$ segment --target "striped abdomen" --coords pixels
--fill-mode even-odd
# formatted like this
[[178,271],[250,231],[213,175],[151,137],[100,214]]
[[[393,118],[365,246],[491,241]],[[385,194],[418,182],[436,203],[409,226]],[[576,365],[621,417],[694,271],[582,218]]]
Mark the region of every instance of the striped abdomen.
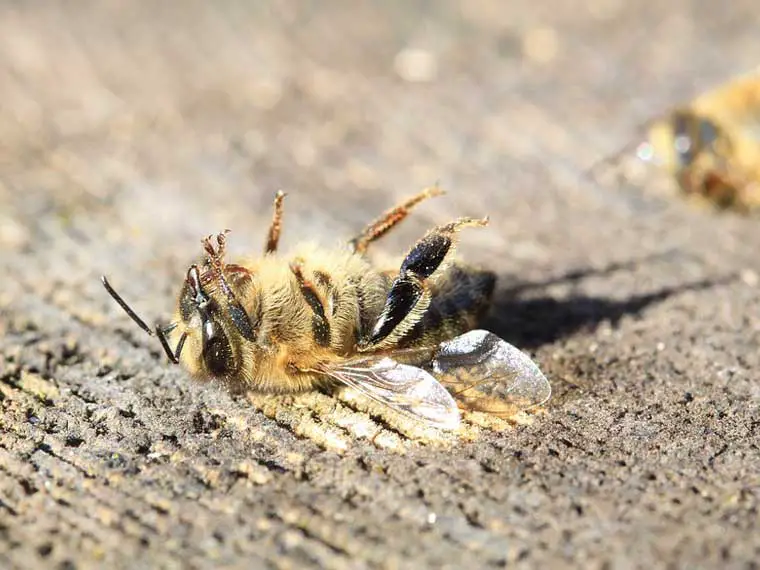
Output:
[[455,337],[474,328],[485,314],[490,306],[497,276],[493,272],[476,269],[465,265],[453,264],[431,285],[432,302],[422,318],[399,343],[399,347],[405,347],[428,344],[436,344]]

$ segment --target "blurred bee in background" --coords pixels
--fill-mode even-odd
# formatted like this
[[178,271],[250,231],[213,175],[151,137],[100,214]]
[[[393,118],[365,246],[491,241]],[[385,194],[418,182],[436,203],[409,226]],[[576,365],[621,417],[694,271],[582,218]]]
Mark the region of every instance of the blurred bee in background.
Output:
[[409,250],[399,270],[381,271],[373,267],[365,255],[370,245],[403,220],[417,203],[443,192],[431,187],[384,213],[349,242],[349,247],[331,250],[305,244],[286,257],[277,255],[284,193],[278,192],[263,257],[231,263],[225,262],[226,232],[203,239],[205,260],[188,268],[172,323],[151,330],[103,277],[103,283],[110,295],[146,333],[157,336],[170,362],[180,364],[196,378],[217,380],[234,390],[280,393],[348,386],[401,413],[442,429],[456,429],[460,422],[459,406],[506,417],[544,402],[551,396],[549,382],[529,357],[491,332],[473,329],[490,304],[496,275],[451,261],[460,229],[487,225],[487,219],[462,218],[432,229]]
[[[637,144],[635,151],[638,158],[645,162],[660,165],[672,174],[682,192],[687,195],[712,204],[721,209],[729,209],[746,213],[756,210],[760,207],[760,74],[750,74],[702,95],[685,105],[678,107],[665,116],[654,119],[642,127],[647,131],[647,140]],[[603,160],[599,164],[614,162],[631,149],[629,144],[620,152]],[[597,165],[590,170],[596,171]]]

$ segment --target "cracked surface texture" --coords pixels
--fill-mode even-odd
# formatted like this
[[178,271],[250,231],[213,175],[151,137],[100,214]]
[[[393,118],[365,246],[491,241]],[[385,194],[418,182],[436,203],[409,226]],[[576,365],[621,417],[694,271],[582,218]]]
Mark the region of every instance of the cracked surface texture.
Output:
[[[704,0],[628,4],[616,0],[309,3],[286,0],[259,7],[247,2],[138,4],[124,1],[72,4],[0,3],[0,479],[0,568],[475,568],[479,567],[680,568],[750,568],[760,557],[758,534],[760,309],[757,220],[697,208],[674,195],[667,179],[652,171],[638,184],[590,182],[583,170],[632,139],[645,119],[755,65],[760,43],[756,1],[736,1],[727,12]],[[458,216],[491,216],[490,229],[463,234],[459,254],[500,273],[496,302],[486,327],[532,354],[553,383],[554,395],[544,412],[488,428],[487,418],[473,418],[462,441],[410,439],[351,400],[312,393],[292,398],[238,397],[189,381],[111,302],[98,280],[103,272],[149,321],[170,316],[185,269],[200,253],[200,237],[229,227],[232,255],[256,254],[262,246],[274,191],[287,190],[283,246],[311,239],[329,244],[352,235],[384,208],[438,180],[446,190],[378,244],[377,257],[395,260],[429,227]]]

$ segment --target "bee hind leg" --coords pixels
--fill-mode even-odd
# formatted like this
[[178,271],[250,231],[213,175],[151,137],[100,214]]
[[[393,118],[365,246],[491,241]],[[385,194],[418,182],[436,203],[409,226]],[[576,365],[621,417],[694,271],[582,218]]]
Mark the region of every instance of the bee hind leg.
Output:
[[395,343],[413,328],[422,318],[431,302],[430,279],[444,267],[446,259],[454,249],[456,235],[461,228],[469,226],[483,226],[487,224],[487,219],[461,218],[448,224],[434,228],[413,246],[403,261],[398,275],[394,280],[387,295],[384,307],[367,339],[360,342],[359,351],[375,350]]
[[283,191],[279,190],[275,195],[273,209],[273,215],[268,232],[266,245],[265,248],[265,253],[274,253],[277,249],[282,227],[283,200],[286,195]]
[[425,189],[396,206],[386,211],[380,216],[364,228],[360,234],[349,241],[355,253],[365,253],[370,243],[380,238],[408,216],[413,207],[428,198],[441,195],[445,192],[437,186],[432,186]]

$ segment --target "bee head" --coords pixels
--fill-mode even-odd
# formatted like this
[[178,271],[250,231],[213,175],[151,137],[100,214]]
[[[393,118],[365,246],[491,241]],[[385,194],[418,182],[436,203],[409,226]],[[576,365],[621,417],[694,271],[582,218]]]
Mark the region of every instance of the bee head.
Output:
[[672,113],[667,120],[660,120],[653,123],[650,127],[648,141],[639,146],[637,153],[642,160],[659,163],[676,172],[691,166],[700,154],[704,152],[713,152],[717,143],[723,138],[725,133],[717,124],[710,120],[689,110],[679,110]]
[[243,341],[255,342],[256,337],[256,326],[238,300],[237,286],[240,279],[228,280],[224,270],[208,267],[202,272],[196,264],[189,268],[178,302],[178,314],[181,327],[187,332],[190,349],[184,363],[201,375],[221,379],[229,379],[239,373],[243,357]]
[[[188,270],[178,301],[175,319],[166,326],[158,325],[152,330],[111,286],[106,277],[102,277],[103,284],[110,295],[145,333],[158,338],[169,360],[176,364],[181,363],[195,376],[230,381],[235,379],[245,367],[243,363],[247,354],[251,354],[250,346],[257,340],[258,319],[250,317],[238,299],[251,297],[248,301],[252,308],[258,310],[257,298],[252,293],[254,286],[250,272],[241,266],[223,263],[225,232],[216,236],[218,247],[214,249],[208,237],[203,241],[205,250],[208,256],[202,266],[192,265]],[[176,337],[176,342],[172,348],[169,337]]]
[[653,163],[662,166],[675,173],[690,167],[701,154],[707,152],[711,153],[715,151],[717,145],[726,143],[725,131],[713,121],[692,111],[683,109],[672,112],[668,117],[655,120],[648,124],[648,133],[647,140],[638,145],[636,152],[637,157],[645,162]]
[[672,114],[673,144],[680,167],[687,167],[693,162],[697,154],[705,150],[711,149],[719,136],[719,127],[709,120],[692,112],[681,111]]
[[238,368],[236,353],[230,336],[227,331],[227,319],[217,295],[213,295],[211,290],[204,289],[198,266],[192,265],[188,270],[186,278],[179,300],[179,310],[180,318],[190,336],[190,345],[197,349],[188,351],[197,355],[199,371],[205,371],[210,377],[223,378],[235,373]]

